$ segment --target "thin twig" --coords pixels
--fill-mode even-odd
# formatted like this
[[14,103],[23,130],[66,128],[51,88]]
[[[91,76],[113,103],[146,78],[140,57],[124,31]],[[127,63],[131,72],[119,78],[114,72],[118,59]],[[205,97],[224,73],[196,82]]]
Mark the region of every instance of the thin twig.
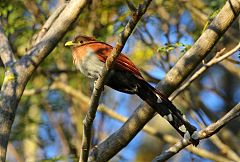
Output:
[[204,62],[203,67],[201,67],[198,71],[194,73],[192,77],[188,80],[178,89],[169,97],[170,100],[174,100],[174,97],[175,99],[177,95],[178,95],[188,87],[189,87],[191,83],[195,80],[202,74],[210,67],[222,61],[230,56],[236,52],[240,49],[240,43],[233,48],[233,49],[226,53],[222,55],[221,55],[225,49],[220,50],[222,51],[217,52],[215,56],[207,63],[205,63]]
[[[230,62],[237,65],[240,65],[240,61],[229,58],[227,58],[226,61]],[[240,54],[238,55],[239,57],[240,60]],[[239,52],[240,52],[240,51],[239,50]]]
[[233,150],[229,145],[223,143],[219,136],[217,135],[213,136],[210,139],[214,144],[220,151],[222,155],[223,155],[227,158],[234,161],[240,161],[240,159],[239,155],[235,152]]
[[48,86],[45,86],[41,88],[27,89],[25,89],[23,93],[24,96],[30,96],[42,93],[44,90],[44,92],[50,89],[49,88]]
[[[240,103],[239,103],[234,107],[229,111],[229,112],[216,122],[201,130],[198,134],[198,138],[201,140],[209,137],[215,134],[228,123],[235,118],[239,117],[240,115]],[[155,158],[154,161],[155,162],[160,162],[165,161],[170,158],[176,154],[181,150],[192,143],[183,139],[175,144],[175,145],[171,147],[163,153]],[[236,161],[239,161],[239,159],[236,159]]]
[[131,1],[127,0],[126,1],[126,2],[128,6],[128,8],[129,8],[131,12],[135,12],[137,9]]
[[232,63],[226,60],[225,59],[222,63],[221,61],[221,66],[223,67],[228,71],[239,79],[240,79],[240,72],[239,68],[235,68],[237,67]]
[[[217,134],[209,138],[212,142],[225,157],[231,160],[238,161],[240,161],[240,157],[233,151],[233,149],[228,146],[229,145],[224,144]],[[198,121],[197,117],[193,112],[192,115],[193,117],[197,122],[201,129],[204,129],[205,128],[207,124],[206,125],[205,121],[203,125],[200,121]],[[192,105],[189,105],[193,107],[198,107],[193,103],[191,101]],[[201,116],[200,113],[199,115]]]
[[88,160],[89,151],[91,139],[91,132],[93,121],[94,120],[97,109],[99,103],[99,99],[104,86],[105,81],[110,71],[110,70],[113,66],[114,62],[117,58],[118,56],[121,52],[129,36],[130,36],[138,22],[142,16],[146,11],[151,1],[152,0],[149,0],[144,2],[144,4],[140,4],[135,12],[132,13],[132,17],[131,18],[128,22],[124,29],[120,34],[116,44],[116,46],[112,51],[109,57],[107,58],[105,66],[102,71],[101,75],[95,83],[93,92],[91,98],[89,109],[83,122],[84,126],[83,130],[82,149],[81,156],[79,160],[81,162],[87,162]]

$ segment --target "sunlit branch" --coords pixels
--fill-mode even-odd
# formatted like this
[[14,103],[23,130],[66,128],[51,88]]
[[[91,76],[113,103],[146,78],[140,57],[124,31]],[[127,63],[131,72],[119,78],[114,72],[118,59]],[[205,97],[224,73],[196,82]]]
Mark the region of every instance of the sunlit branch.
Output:
[[[132,11],[132,16],[128,22],[124,29],[120,34],[115,47],[111,52],[110,56],[107,58],[105,66],[102,71],[101,75],[95,83],[92,95],[91,97],[89,109],[83,122],[84,126],[83,130],[82,149],[81,156],[79,160],[79,161],[83,162],[87,162],[88,161],[88,157],[90,146],[92,126],[95,116],[99,102],[100,96],[104,86],[105,81],[109,73],[111,68],[113,67],[114,63],[118,56],[121,52],[129,36],[130,36],[138,22],[144,14],[150,4],[151,0],[147,0],[142,4],[139,5],[137,10],[133,12]],[[91,155],[91,159],[93,159],[98,158]],[[114,156],[114,154],[110,154],[107,156]]]
[[58,7],[55,11],[47,20],[41,28],[40,32],[37,35],[33,44],[35,44],[39,43],[39,42],[47,32],[53,24],[54,22],[59,16],[62,12],[66,6],[66,4],[62,4],[62,5]]
[[1,41],[0,46],[0,57],[5,67],[5,68],[9,67],[9,65],[13,64],[16,60],[13,53],[8,41],[8,39],[4,33],[3,27],[1,23],[1,20],[0,22],[0,43]]
[[[240,103],[239,103],[234,107],[225,115],[216,122],[203,129],[199,131],[198,136],[200,140],[210,137],[215,134],[222,128],[232,120],[240,116]],[[155,162],[160,162],[165,161],[170,158],[176,154],[181,150],[187,146],[191,144],[190,142],[185,140],[178,141],[175,145],[171,147],[163,153],[155,158],[154,161]],[[240,160],[239,157],[235,157],[236,159],[234,160],[238,161]]]
[[[222,142],[222,140],[220,139],[218,134],[214,134],[216,135],[210,137],[209,140],[211,140],[213,144],[217,147],[221,154],[225,156],[227,158],[231,160],[235,160],[234,161],[237,159],[240,159],[236,152],[226,144]],[[205,121],[203,125],[201,122],[198,122],[198,117],[193,113],[191,113],[192,116],[195,121],[197,121],[198,124],[201,129],[204,129],[205,128],[207,124],[206,125]],[[226,131],[228,131],[228,129],[226,128],[221,132]],[[199,118],[201,115],[202,114],[198,114]],[[217,120],[215,115],[215,117],[214,121]],[[193,107],[196,107],[196,105],[193,105]],[[200,119],[203,121],[204,121],[204,119]],[[189,105],[195,104],[193,103]]]
[[188,87],[189,87],[191,83],[195,80],[209,68],[214,65],[222,61],[230,56],[236,52],[240,49],[240,43],[233,48],[233,49],[226,53],[222,55],[222,54],[224,51],[224,49],[223,48],[220,52],[216,53],[216,54],[209,62],[205,63],[203,63],[203,67],[202,67],[192,75],[190,79],[189,79],[179,88],[169,97],[170,100],[174,100],[174,98],[178,95]]

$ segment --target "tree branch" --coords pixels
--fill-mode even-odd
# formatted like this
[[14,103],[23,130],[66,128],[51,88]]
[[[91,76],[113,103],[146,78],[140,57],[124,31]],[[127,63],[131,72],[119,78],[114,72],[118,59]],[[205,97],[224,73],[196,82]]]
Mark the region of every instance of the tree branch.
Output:
[[[229,162],[231,160],[227,158],[219,155],[214,154],[206,150],[200,148],[192,147],[194,146],[190,146],[186,148],[191,152],[199,156],[215,161]],[[167,134],[163,134],[152,127],[146,124],[142,130],[148,134],[153,136],[157,138],[162,140],[167,143],[173,144],[177,142],[177,138],[173,136]],[[103,105],[101,105],[98,110],[117,120],[122,122],[126,122],[127,120],[128,119],[118,114],[112,110],[108,108]]]
[[[64,6],[59,6],[61,7],[54,12],[50,18],[46,22],[43,28],[48,31],[44,31],[46,32],[40,31],[40,35],[38,36],[36,44],[33,47],[21,60],[17,65],[21,69],[23,64],[24,65],[28,65],[28,68],[25,69],[32,72],[50,52],[51,52],[58,42],[64,35],[69,27],[76,19],[80,13],[83,9],[85,5],[88,0],[83,0],[81,1],[71,1],[65,9]],[[47,28],[50,27],[49,29]]]
[[42,26],[40,31],[37,35],[35,39],[35,43],[33,44],[35,44],[39,43],[41,39],[46,33],[48,31],[55,21],[59,16],[65,8],[66,6],[66,4],[62,4],[64,5],[59,6],[55,11],[47,20],[43,26]]
[[[164,95],[169,96],[172,92],[178,88],[178,87],[191,73],[208,54],[220,38],[232,23],[238,16],[240,11],[240,7],[239,0],[230,0],[226,2],[226,3],[205,32],[201,35],[194,45],[189,49],[185,55],[181,57],[174,67],[168,72],[166,76],[158,86],[157,89],[161,91]],[[145,104],[141,104],[133,114],[123,126],[117,131],[101,143],[92,149],[90,155],[94,160],[105,161],[109,159],[116,154],[130,142],[135,136],[143,127],[155,114],[154,110],[150,108]]]
[[8,38],[5,36],[3,28],[1,21],[0,22],[0,43],[1,41],[0,46],[0,57],[6,69],[8,67],[16,61],[16,60],[13,53],[8,41]]
[[[235,107],[230,110],[229,112],[216,122],[203,129],[200,132],[199,130],[198,136],[200,140],[207,138],[215,134],[228,123],[235,118],[239,117],[240,115],[240,103],[238,103]],[[178,142],[173,146],[171,147],[162,154],[158,156],[154,159],[154,162],[160,162],[165,161],[170,158],[176,154],[181,150],[187,146],[191,144],[190,142],[185,140],[182,140]],[[236,161],[239,161],[240,159],[238,158],[237,157]]]
[[236,52],[240,49],[240,43],[237,45],[236,45],[233,49],[226,53],[222,55],[221,54],[223,53],[224,49],[217,53],[216,54],[208,63],[203,64],[203,67],[202,67],[196,72],[192,75],[190,79],[189,79],[179,88],[169,97],[170,100],[174,100],[174,98],[178,95],[188,87],[189,87],[191,83],[195,80],[202,74],[210,67],[222,61],[230,56]]
[[[83,162],[87,162],[88,161],[88,157],[90,145],[91,137],[91,132],[93,121],[94,120],[97,109],[99,103],[99,99],[104,86],[105,81],[109,73],[111,68],[113,67],[114,63],[118,56],[121,52],[129,36],[130,36],[138,22],[146,11],[148,7],[150,4],[151,0],[147,0],[143,2],[145,3],[139,5],[137,10],[136,11],[132,13],[132,17],[131,18],[128,22],[123,31],[121,32],[117,41],[116,46],[112,51],[109,57],[107,58],[105,66],[102,71],[101,75],[95,83],[92,95],[91,97],[89,109],[83,122],[84,126],[83,130],[82,149],[81,156],[79,160],[79,161]],[[107,159],[106,159],[102,161],[107,161]],[[93,158],[92,156],[91,159]]]

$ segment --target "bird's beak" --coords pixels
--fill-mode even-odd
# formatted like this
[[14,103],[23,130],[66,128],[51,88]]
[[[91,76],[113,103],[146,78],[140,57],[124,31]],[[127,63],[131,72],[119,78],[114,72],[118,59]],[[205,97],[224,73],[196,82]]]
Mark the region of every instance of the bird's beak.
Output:
[[71,46],[74,44],[72,41],[67,41],[65,44],[66,47]]

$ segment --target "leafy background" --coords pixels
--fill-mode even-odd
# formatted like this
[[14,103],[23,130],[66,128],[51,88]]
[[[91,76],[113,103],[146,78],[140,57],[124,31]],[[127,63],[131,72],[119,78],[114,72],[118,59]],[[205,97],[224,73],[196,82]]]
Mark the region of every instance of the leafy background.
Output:
[[[93,36],[114,46],[118,34],[124,27],[130,17],[130,12],[125,1],[117,0],[113,2],[105,0],[100,1],[93,1],[85,9],[76,22],[61,41],[33,75],[20,102],[11,135],[7,156],[8,161],[77,161],[80,151],[82,132],[82,121],[87,110],[88,105],[66,92],[66,88],[70,87],[85,95],[90,97],[94,82],[86,78],[76,70],[72,63],[71,51],[63,45],[68,40],[79,34]],[[125,46],[124,51],[141,70],[145,78],[154,85],[161,80],[178,59],[187,51],[226,2],[222,0],[194,0],[190,1],[158,0],[153,2]],[[198,127],[210,124],[223,115],[240,100],[240,73],[238,52],[225,61],[212,67],[202,75],[187,89],[174,100],[175,105],[183,111],[194,125]],[[48,17],[65,1],[61,0],[11,0],[0,2],[0,17],[14,53],[19,58],[30,48],[35,37]],[[115,157],[110,161],[150,161],[158,154],[170,145],[145,133],[140,132],[132,142]],[[100,102],[127,118],[141,102],[138,97],[124,94],[105,87],[102,97]],[[97,144],[119,128],[123,124],[105,114],[98,111],[94,126],[94,136],[92,144]],[[224,128],[218,135],[222,143],[226,144],[239,155],[240,136],[239,119],[236,119]],[[239,41],[239,22],[236,21],[217,44],[206,61],[210,59],[214,54],[223,48],[227,51],[234,47]],[[164,134],[171,134],[179,138],[175,130],[161,118],[156,116],[149,124]],[[199,157],[185,150],[168,161],[211,161],[203,157]],[[218,155],[225,155],[212,139],[201,142],[200,147]],[[0,84],[2,84],[4,69],[0,62]],[[134,0],[135,5],[140,1]]]

